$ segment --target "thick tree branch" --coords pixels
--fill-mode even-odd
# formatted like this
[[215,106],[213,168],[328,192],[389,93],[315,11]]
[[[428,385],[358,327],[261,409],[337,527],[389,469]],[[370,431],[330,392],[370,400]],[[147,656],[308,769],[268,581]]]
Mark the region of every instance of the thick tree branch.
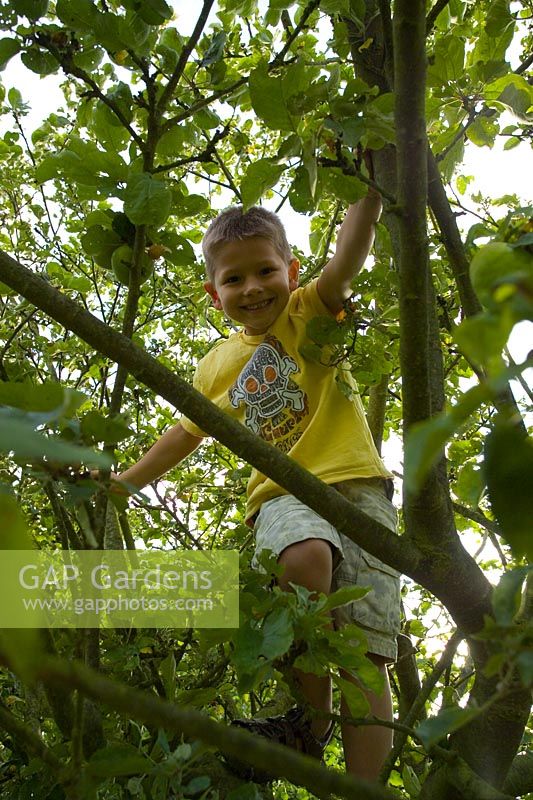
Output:
[[533,752],[526,752],[518,755],[513,762],[503,786],[503,790],[514,797],[524,795],[533,792]]
[[397,137],[398,204],[400,208],[400,317],[402,334],[400,342],[400,359],[402,367],[405,433],[415,423],[431,417],[431,403],[429,373],[429,257],[426,223],[427,170],[427,145],[425,111],[425,80],[426,64],[425,41],[425,3],[421,0],[398,0],[395,7],[394,26],[395,88],[395,114]]
[[41,737],[30,728],[18,719],[0,702],[0,727],[6,731],[31,755],[35,756],[43,761],[56,775],[60,775],[64,768],[63,764],[45,744]]
[[368,407],[367,410],[367,419],[374,443],[379,453],[381,454],[386,409],[386,405],[388,394],[388,387],[390,378],[390,374],[383,374],[379,382],[370,387]]
[[54,659],[46,659],[36,666],[36,674],[44,682],[77,689],[87,696],[131,718],[201,741],[227,755],[242,759],[244,753],[247,762],[260,769],[285,778],[298,785],[307,786],[316,796],[327,799],[334,795],[350,800],[353,796],[371,800],[392,800],[393,795],[383,787],[323,768],[309,757],[296,753],[281,745],[274,744],[241,730],[218,723],[199,711],[181,708],[148,694],[110,680],[78,663],[67,663]]

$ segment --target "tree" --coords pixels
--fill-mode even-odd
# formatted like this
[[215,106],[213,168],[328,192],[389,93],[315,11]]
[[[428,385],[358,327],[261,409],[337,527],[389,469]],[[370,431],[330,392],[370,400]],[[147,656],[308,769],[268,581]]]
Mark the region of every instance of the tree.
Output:
[[[157,505],[141,498],[128,513],[119,508],[120,537],[130,549],[136,538],[145,542],[243,549],[243,616],[240,631],[179,630],[150,632],[1,634],[5,701],[0,710],[4,739],[5,797],[40,791],[40,796],[146,796],[210,796],[222,773],[212,761],[199,762],[200,742],[249,759],[323,796],[393,797],[395,789],[361,786],[352,779],[303,766],[297,755],[278,751],[214,722],[286,702],[286,663],[306,653],[324,670],[346,663],[338,635],[326,633],[323,609],[304,595],[271,594],[247,565],[248,537],[242,502],[247,469],[235,456],[261,469],[367,549],[407,575],[419,587],[405,623],[404,654],[395,671],[399,713],[395,749],[383,775],[402,796],[429,798],[501,798],[533,791],[526,725],[532,676],[528,524],[532,505],[524,483],[533,459],[525,422],[528,400],[516,403],[508,384],[526,370],[502,355],[513,325],[533,318],[531,236],[527,212],[511,194],[491,205],[480,197],[481,218],[463,235],[456,224],[467,177],[457,174],[466,140],[489,147],[500,134],[515,146],[530,132],[531,87],[524,75],[531,62],[531,39],[521,26],[533,11],[530,2],[439,0],[428,10],[422,2],[358,0],[278,4],[259,10],[254,0],[225,0],[208,26],[213,0],[204,1],[192,35],[182,37],[164,0],[13,1],[2,7],[1,63],[17,54],[33,73],[62,75],[65,106],[29,135],[24,126],[25,100],[14,88],[2,99],[14,125],[0,143],[3,164],[2,214],[7,223],[0,255],[4,341],[1,357],[3,480],[12,494],[0,496],[12,545],[24,544],[24,519],[39,547],[122,546],[106,538],[106,495],[74,463],[101,459],[77,448],[90,446],[127,464],[170,422],[172,405],[214,435],[214,442],[156,490]],[[406,446],[402,536],[394,537],[293,463],[213,408],[190,388],[191,364],[230,328],[209,309],[201,289],[202,269],[195,247],[223,194],[248,206],[268,195],[313,218],[306,281],[326,260],[342,205],[362,197],[371,183],[381,190],[386,206],[376,245],[376,265],[357,280],[358,308],[336,324],[319,321],[310,331],[309,358],[345,358],[360,385],[376,441],[401,431]],[[428,649],[427,612],[436,607],[458,631],[442,631],[440,648]],[[522,37],[523,63],[513,72],[505,58],[508,46]],[[467,541],[480,536],[494,544],[494,555],[468,553]],[[352,716],[366,717],[360,694],[353,693]],[[517,121],[502,129],[499,117],[510,108]],[[495,591],[484,572],[504,571]],[[362,658],[354,667],[363,681],[370,680]],[[224,783],[235,799],[249,795]],[[361,156],[371,151],[371,173]],[[469,656],[457,653],[464,638]],[[283,692],[271,692],[275,676]]]

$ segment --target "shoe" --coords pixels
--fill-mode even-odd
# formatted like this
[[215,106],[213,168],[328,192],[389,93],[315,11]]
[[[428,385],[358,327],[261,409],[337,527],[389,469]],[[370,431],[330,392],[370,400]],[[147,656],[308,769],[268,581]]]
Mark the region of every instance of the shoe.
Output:
[[[318,760],[322,760],[323,754],[332,737],[335,723],[331,722],[328,730],[323,738],[319,739],[312,733],[309,719],[305,715],[304,709],[300,707],[294,707],[284,715],[252,719],[236,719],[231,724],[274,742],[287,746],[299,752],[304,753]],[[273,779],[269,774],[259,771],[252,766],[225,755],[226,762],[231,771],[243,779],[260,783],[267,783]]]

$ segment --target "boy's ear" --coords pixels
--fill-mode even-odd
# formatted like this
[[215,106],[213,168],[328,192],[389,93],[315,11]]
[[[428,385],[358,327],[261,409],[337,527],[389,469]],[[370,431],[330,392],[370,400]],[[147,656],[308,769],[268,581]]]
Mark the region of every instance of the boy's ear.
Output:
[[221,302],[219,297],[212,282],[208,281],[203,284],[206,292],[211,296],[213,305],[217,310],[222,310]]
[[294,291],[298,286],[298,278],[300,263],[298,259],[294,258],[290,261],[288,270],[289,276],[289,287],[290,291]]

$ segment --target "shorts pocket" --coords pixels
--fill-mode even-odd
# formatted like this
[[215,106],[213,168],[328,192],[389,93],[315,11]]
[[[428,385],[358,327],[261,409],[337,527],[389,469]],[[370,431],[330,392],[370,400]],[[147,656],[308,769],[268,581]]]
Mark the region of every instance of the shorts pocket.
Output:
[[354,571],[349,575],[349,566],[345,561],[335,575],[335,588],[354,585],[371,589],[362,599],[351,604],[346,609],[349,617],[358,624],[369,629],[395,638],[400,629],[400,573],[374,556],[359,548],[359,551]]

